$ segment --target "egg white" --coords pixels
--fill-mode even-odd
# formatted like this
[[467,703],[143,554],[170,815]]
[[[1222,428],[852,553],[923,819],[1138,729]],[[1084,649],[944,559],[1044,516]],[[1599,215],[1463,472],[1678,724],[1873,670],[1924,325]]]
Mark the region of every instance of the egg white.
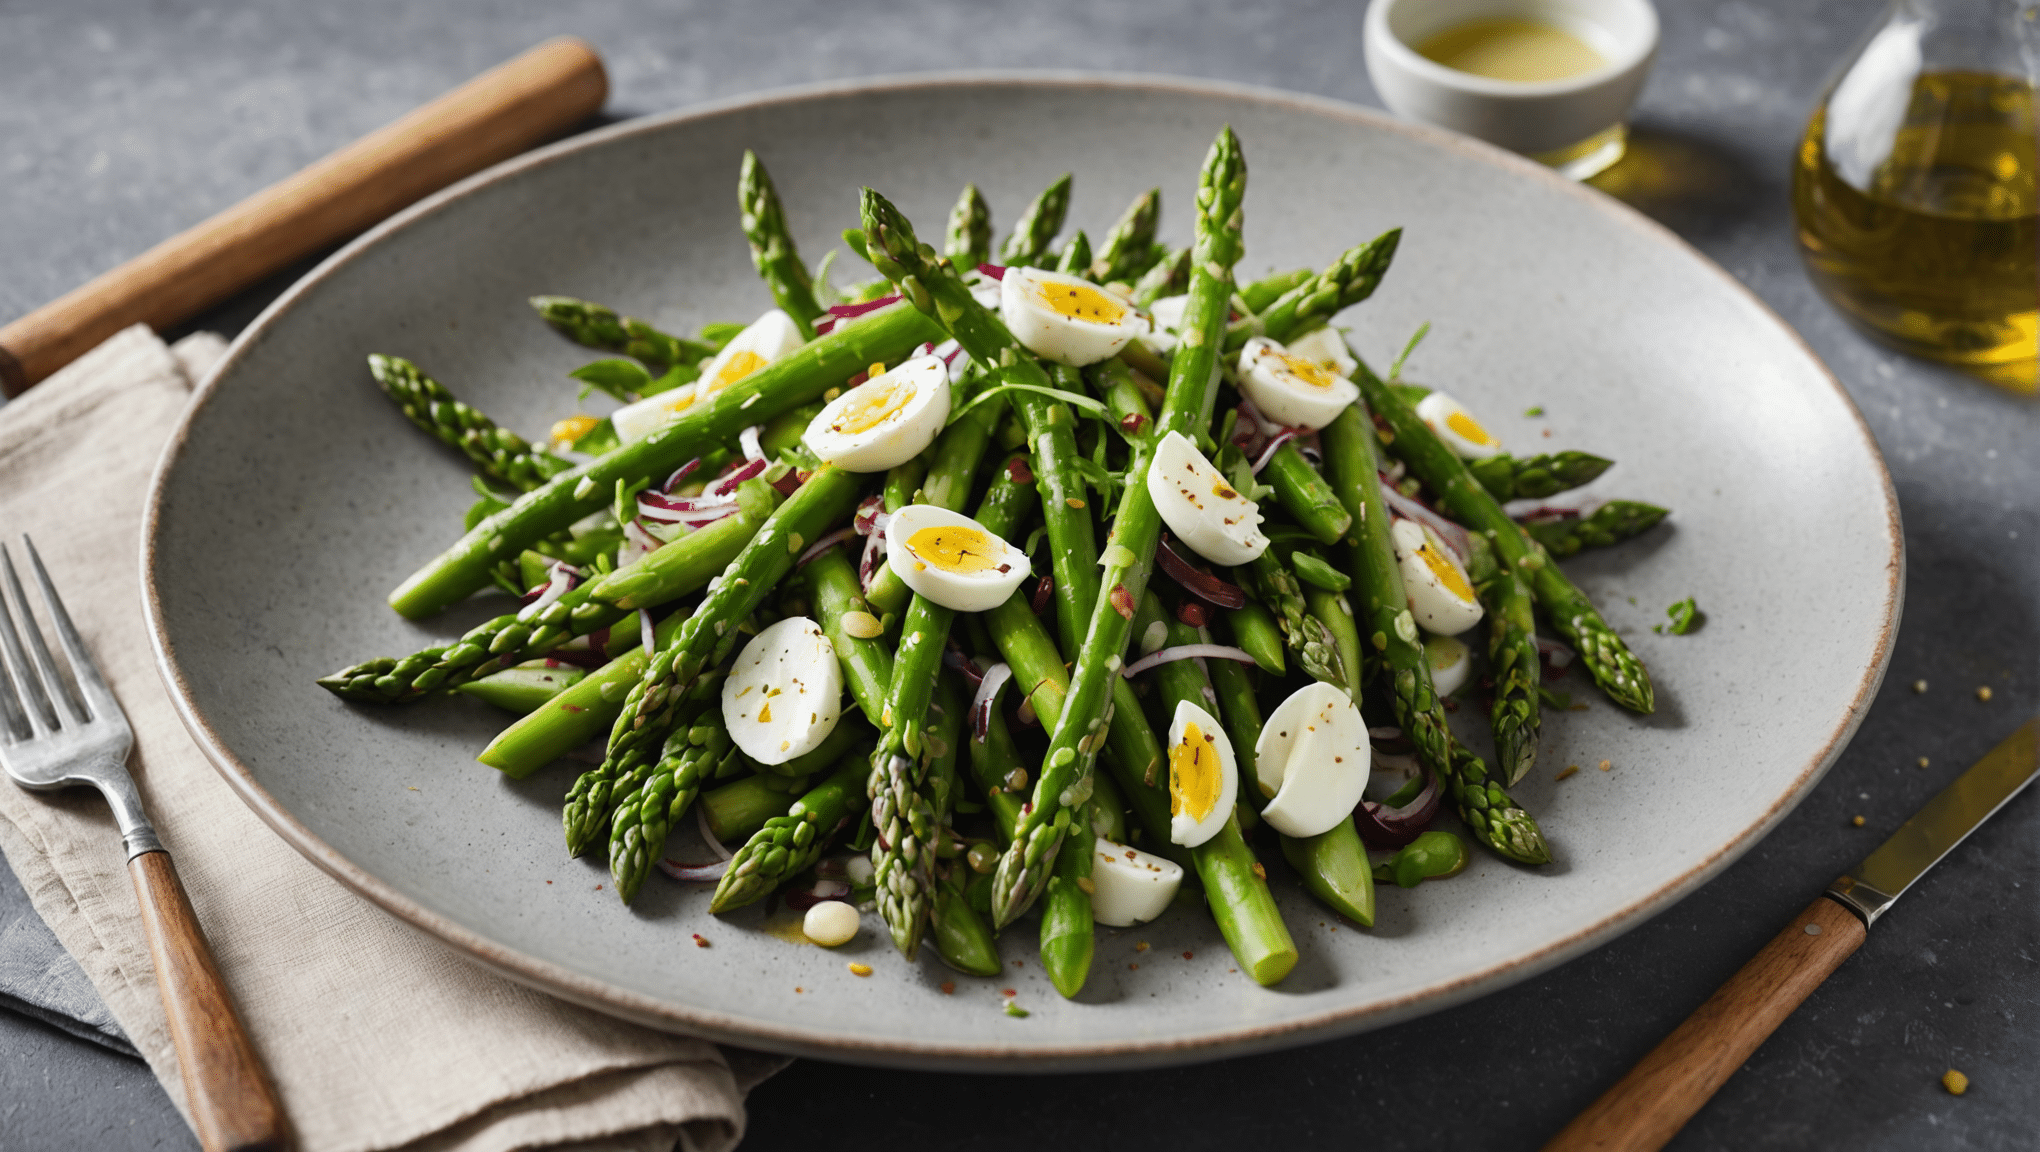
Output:
[[620,442],[638,441],[681,419],[693,407],[708,400],[737,381],[793,352],[804,344],[797,326],[786,312],[774,308],[737,334],[708,362],[695,382],[622,406],[610,417]]
[[1371,768],[1371,749],[1364,720],[1345,690],[1315,681],[1293,693],[1269,715],[1255,748],[1260,788],[1272,795],[1260,815],[1285,836],[1306,837],[1326,832],[1351,815],[1367,786]]
[[1317,360],[1295,355],[1280,344],[1262,337],[1254,337],[1242,348],[1236,365],[1241,393],[1269,419],[1282,424],[1320,429],[1330,424],[1359,397],[1358,385],[1322,366]]
[[[1484,613],[1465,570],[1455,554],[1418,520],[1396,519],[1391,527],[1391,535],[1412,617],[1426,632],[1442,636],[1457,636],[1479,622]],[[1440,568],[1451,574],[1451,583],[1465,594],[1448,585],[1448,577],[1440,574]]]
[[1095,922],[1114,927],[1126,927],[1154,920],[1166,910],[1180,887],[1184,874],[1182,868],[1172,861],[1101,837],[1095,841],[1091,878],[1094,888],[1092,895],[1092,915]]
[[[1214,716],[1194,703],[1186,700],[1179,702],[1168,730],[1169,789],[1171,800],[1171,841],[1190,848],[1200,845],[1218,834],[1232,816],[1238,793],[1238,772],[1236,755],[1228,735]],[[1213,755],[1219,775],[1218,793],[1210,809],[1200,818],[1177,804],[1181,786],[1177,776],[1177,749],[1187,746],[1188,728],[1195,724],[1208,752]]]
[[1158,442],[1146,476],[1147,489],[1161,517],[1178,539],[1201,556],[1218,565],[1238,565],[1254,560],[1266,550],[1270,542],[1259,528],[1262,516],[1255,502],[1238,493],[1187,437],[1173,430]]
[[1424,644],[1426,659],[1429,664],[1434,691],[1441,697],[1455,693],[1467,683],[1472,671],[1472,655],[1469,646],[1455,637],[1434,635],[1426,638]]
[[[893,571],[914,592],[943,607],[965,612],[985,612],[1005,602],[1032,571],[1026,555],[970,517],[928,503],[904,506],[891,515],[887,529],[887,547]],[[978,571],[961,571],[946,565],[941,559],[916,547],[915,537],[926,529],[958,529],[978,532],[990,552],[985,558],[988,568]]]
[[1433,391],[1417,403],[1414,411],[1454,453],[1465,459],[1483,459],[1498,455],[1503,449],[1501,442],[1460,403],[1443,392]]
[[1079,277],[1035,268],[1010,267],[1000,283],[1000,315],[1013,337],[1034,354],[1061,364],[1080,367],[1110,358],[1135,337],[1147,332],[1147,323],[1129,302]]
[[847,391],[825,406],[804,431],[803,441],[818,459],[854,473],[882,472],[915,457],[932,443],[948,419],[951,401],[948,367],[934,355],[916,357]]
[[747,756],[762,764],[780,764],[813,750],[833,731],[839,721],[843,682],[840,664],[830,642],[817,621],[804,617],[787,617],[763,629],[745,645],[722,686],[722,716],[734,742]]

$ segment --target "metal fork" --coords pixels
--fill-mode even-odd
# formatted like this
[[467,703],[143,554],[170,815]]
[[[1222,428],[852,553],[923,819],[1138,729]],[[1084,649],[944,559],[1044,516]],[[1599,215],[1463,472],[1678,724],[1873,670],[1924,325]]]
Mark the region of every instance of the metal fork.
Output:
[[126,762],[133,745],[132,731],[119,704],[90,657],[30,540],[22,537],[46,611],[71,670],[78,697],[70,695],[29,606],[9,552],[0,543],[0,571],[7,595],[0,597],[0,767],[19,785],[34,792],[87,784],[97,788],[111,806],[122,835],[170,1031],[178,1056],[193,1124],[206,1152],[267,1152],[293,1146],[287,1120],[270,1079],[232,1003],[204,935],[168,855],[144,811]]

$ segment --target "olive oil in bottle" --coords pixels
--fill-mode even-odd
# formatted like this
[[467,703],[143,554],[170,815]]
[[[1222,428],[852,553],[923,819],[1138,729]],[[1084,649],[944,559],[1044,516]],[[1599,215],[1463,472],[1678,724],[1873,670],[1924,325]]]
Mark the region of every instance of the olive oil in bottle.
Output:
[[1908,99],[1900,92],[1890,102],[1846,101],[1841,89],[1815,112],[1799,147],[1792,195],[1801,251],[1815,283],[1845,314],[1879,338],[1907,352],[1962,366],[1998,384],[2028,392],[2035,390],[2036,321],[2040,321],[2040,280],[2036,280],[2036,245],[2040,245],[2040,201],[2036,201],[2034,96],[2024,77],[1946,70],[1916,76]]

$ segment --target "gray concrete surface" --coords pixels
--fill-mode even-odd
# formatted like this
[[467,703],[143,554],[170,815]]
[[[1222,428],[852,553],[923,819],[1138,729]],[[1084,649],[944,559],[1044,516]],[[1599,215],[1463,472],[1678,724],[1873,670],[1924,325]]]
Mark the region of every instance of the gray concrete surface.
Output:
[[[1665,50],[1639,107],[1640,183],[1630,199],[1722,263],[1794,323],[1852,391],[1888,457],[1903,509],[1910,560],[1905,620],[1889,680],[1852,746],[1819,790],[1762,845],[1700,893],[1606,948],[1523,985],[1415,1023],[1296,1051],[1173,1071],[1034,1079],[900,1074],[801,1062],[755,1094],[749,1147],[1034,1149],[1132,1139],[1151,1147],[1534,1148],[1669,1030],[1875,839],[1848,818],[1888,829],[2040,703],[2040,460],[2036,404],[1883,350],[1850,330],[1808,286],[1793,248],[1786,196],[1789,156],[1825,75],[1882,7],[1871,0],[1663,0]],[[791,82],[978,65],[1143,70],[1255,82],[1374,104],[1359,53],[1360,2],[1129,2],[621,4],[522,0],[337,0],[324,4],[0,0],[0,316],[15,316],[548,34],[574,31],[599,45],[613,68],[612,115],[631,115]],[[2040,797],[2024,797],[1918,888],[1678,1139],[1677,1150],[2031,1148],[2040,1129]],[[0,1149],[193,1148],[193,1141],[142,1065],[23,1018],[0,1013]],[[280,283],[226,306],[203,323],[229,331],[244,323]],[[1937,1084],[1948,1066],[1967,1071],[1974,1087],[1958,1100]]]

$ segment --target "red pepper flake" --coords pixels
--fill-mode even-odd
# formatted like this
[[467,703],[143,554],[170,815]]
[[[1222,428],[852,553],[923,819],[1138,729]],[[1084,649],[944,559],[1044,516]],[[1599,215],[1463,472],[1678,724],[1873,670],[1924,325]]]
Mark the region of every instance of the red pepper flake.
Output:
[[1206,609],[1203,604],[1193,601],[1186,600],[1178,606],[1176,615],[1179,622],[1187,626],[1200,628],[1205,626],[1208,621]]
[[867,382],[870,377],[868,370],[858,372],[845,382],[844,389],[853,388],[863,383]]
[[1016,456],[1009,459],[1006,465],[1007,474],[1013,483],[1023,485],[1035,483],[1035,478],[1024,458]]
[[1138,970],[1140,964],[1136,963],[1129,963],[1128,967],[1130,971]]
[[580,713],[586,710],[582,707],[570,704],[563,704],[562,709],[574,713]]
[[595,890],[598,891],[602,890],[604,886],[600,884],[595,886]]
[[797,986],[794,990],[796,994],[800,994],[804,993],[804,988]]
[[940,991],[945,995],[949,995],[953,994],[956,986],[954,981],[945,981],[940,986]]
[[1194,955],[1191,950],[1186,950],[1181,954],[1185,960],[1192,960]]
[[1017,996],[1017,990],[1012,988],[1006,988],[1001,990],[1002,995],[1009,998]]
[[1024,961],[1015,959],[1012,963],[1015,968],[1024,968]]
[[1122,582],[1114,585],[1109,594],[1109,599],[1112,606],[1124,619],[1131,620],[1136,612],[1133,598]]
[[1120,419],[1119,426],[1122,431],[1128,435],[1138,435],[1149,421],[1149,417],[1137,412],[1131,412]]
[[552,885],[554,882],[550,880],[545,881],[548,885]]
[[698,948],[707,948],[711,946],[710,941],[698,933],[693,933],[692,937]]

